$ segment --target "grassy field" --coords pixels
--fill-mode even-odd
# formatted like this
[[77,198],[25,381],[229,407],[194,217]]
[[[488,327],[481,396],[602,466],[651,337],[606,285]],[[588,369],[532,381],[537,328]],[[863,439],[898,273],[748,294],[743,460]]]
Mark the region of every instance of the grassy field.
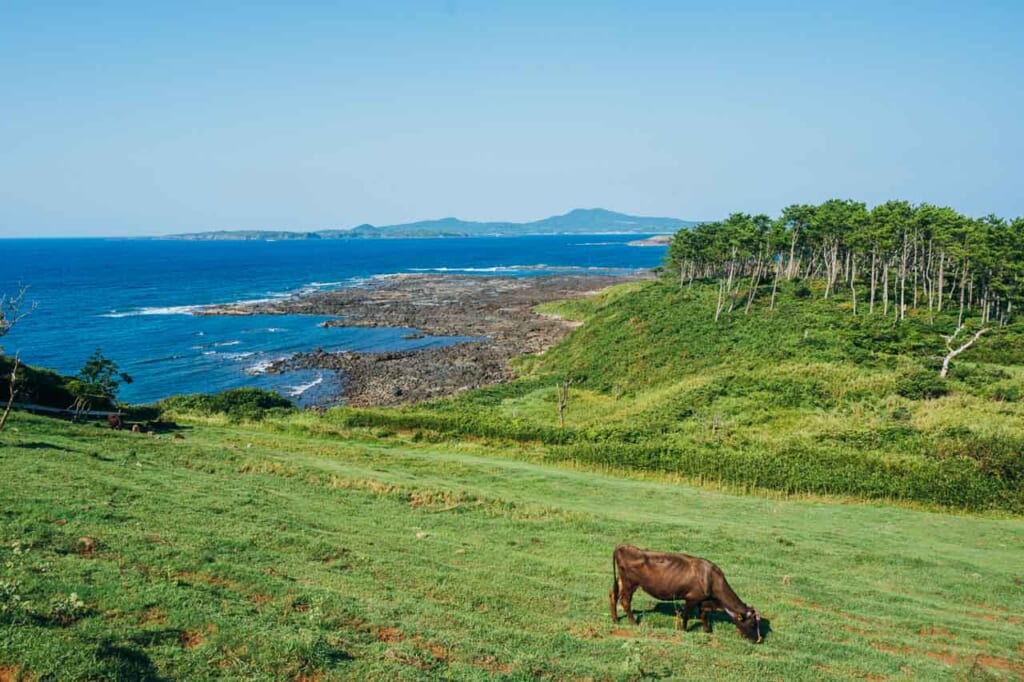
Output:
[[[0,441],[0,679],[525,679],[621,679],[702,677],[708,679],[1020,679],[1024,674],[1024,523],[1020,519],[939,514],[891,506],[732,495],[651,478],[631,478],[531,462],[530,444],[507,450],[461,440],[433,442],[335,427],[309,418],[236,425],[192,422],[174,434],[140,435],[16,414]],[[762,646],[744,641],[723,617],[712,633],[675,631],[671,608],[639,595],[634,601],[642,626],[612,625],[608,611],[612,548],[622,542],[707,556],[720,565],[742,598],[760,609],[770,630]]]

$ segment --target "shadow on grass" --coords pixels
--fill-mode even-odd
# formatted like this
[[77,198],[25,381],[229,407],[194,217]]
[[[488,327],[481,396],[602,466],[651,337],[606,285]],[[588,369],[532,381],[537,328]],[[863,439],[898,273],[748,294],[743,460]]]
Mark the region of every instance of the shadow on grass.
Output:
[[166,643],[176,643],[180,641],[183,631],[175,628],[168,628],[164,629],[143,631],[130,636],[128,639],[131,643],[144,647],[154,646]]
[[[657,602],[652,608],[645,611],[635,611],[636,618],[642,624],[648,615],[657,614],[675,618],[677,610],[676,604],[672,602]],[[708,614],[708,621],[713,631],[719,626],[727,627],[731,629],[736,629],[734,621],[723,611],[717,610]],[[687,631],[700,630],[702,627],[697,609],[692,609]],[[763,638],[767,640],[772,631],[770,619],[761,616],[760,631]],[[679,609],[683,608],[680,604]]]
[[96,650],[96,657],[103,667],[103,679],[118,680],[136,680],[144,682],[159,682],[164,679],[157,674],[157,669],[148,655],[142,651],[107,640],[99,643]]
[[85,451],[60,446],[45,442],[39,441],[35,441],[31,442],[14,444],[12,447],[20,449],[31,450],[52,450],[60,452],[71,452],[82,453]]

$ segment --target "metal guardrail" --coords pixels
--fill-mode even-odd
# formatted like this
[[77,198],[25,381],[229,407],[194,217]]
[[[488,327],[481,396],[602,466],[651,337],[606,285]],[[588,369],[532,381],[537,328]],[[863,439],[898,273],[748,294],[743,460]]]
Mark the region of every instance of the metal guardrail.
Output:
[[70,408],[57,408],[46,406],[24,403],[15,402],[11,404],[13,408],[34,413],[56,414],[83,417],[100,417],[104,418],[113,415],[123,416],[125,414],[120,411],[107,411],[85,410],[78,411]]

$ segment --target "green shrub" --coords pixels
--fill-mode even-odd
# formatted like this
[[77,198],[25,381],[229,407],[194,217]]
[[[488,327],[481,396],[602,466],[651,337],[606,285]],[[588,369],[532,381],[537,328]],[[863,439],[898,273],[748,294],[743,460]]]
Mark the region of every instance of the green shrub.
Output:
[[173,396],[157,403],[162,410],[191,413],[202,416],[211,416],[217,414],[227,415],[232,421],[258,421],[270,414],[294,409],[294,405],[288,400],[276,393],[256,388],[247,387],[227,390],[217,394],[194,394]]
[[948,383],[936,373],[922,368],[906,372],[900,376],[897,382],[897,393],[906,398],[914,400],[923,400],[936,398],[946,395],[949,391]]

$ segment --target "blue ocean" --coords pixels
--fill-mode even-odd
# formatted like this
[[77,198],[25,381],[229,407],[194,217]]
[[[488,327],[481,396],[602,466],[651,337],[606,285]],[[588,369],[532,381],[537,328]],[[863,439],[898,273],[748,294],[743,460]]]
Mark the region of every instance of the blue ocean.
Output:
[[106,239],[30,239],[0,240],[0,293],[13,293],[28,285],[27,298],[36,308],[0,341],[7,355],[19,352],[26,363],[74,375],[97,347],[135,379],[118,394],[121,400],[143,404],[178,393],[213,392],[244,385],[273,389],[301,404],[320,404],[338,393],[338,376],[313,369],[276,375],[264,371],[271,361],[319,346],[329,351],[395,351],[451,343],[458,339],[432,337],[407,339],[412,329],[322,328],[320,316],[195,316],[192,312],[203,305],[282,298],[312,291],[358,285],[373,277],[395,273],[442,272],[457,274],[528,276],[557,273],[616,273],[659,265],[665,248],[628,246],[637,235],[487,237],[483,238],[274,241],[194,241]]

